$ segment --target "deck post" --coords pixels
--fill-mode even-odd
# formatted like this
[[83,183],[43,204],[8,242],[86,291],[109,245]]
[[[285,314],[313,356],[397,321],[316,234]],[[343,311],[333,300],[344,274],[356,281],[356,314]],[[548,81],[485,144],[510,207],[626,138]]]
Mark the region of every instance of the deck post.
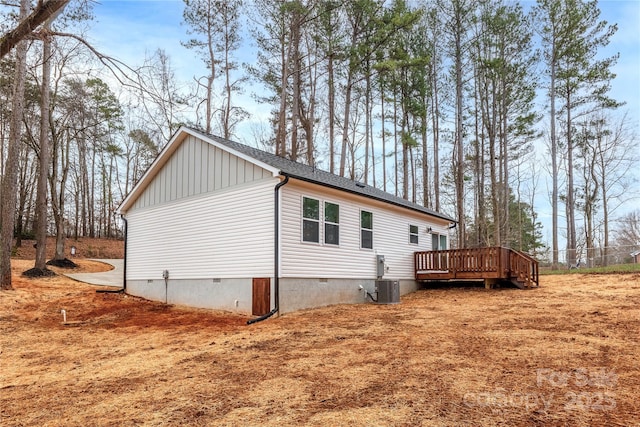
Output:
[[486,278],[484,279],[485,289],[493,289],[495,286],[497,282],[497,280],[493,278]]

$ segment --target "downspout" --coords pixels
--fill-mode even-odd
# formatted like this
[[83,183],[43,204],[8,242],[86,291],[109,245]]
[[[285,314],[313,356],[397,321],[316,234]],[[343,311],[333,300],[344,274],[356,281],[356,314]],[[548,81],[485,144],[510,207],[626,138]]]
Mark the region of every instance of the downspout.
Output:
[[279,311],[279,278],[280,272],[279,268],[280,258],[279,254],[280,252],[279,226],[280,218],[280,201],[279,192],[280,188],[287,184],[289,180],[289,176],[281,173],[286,178],[274,186],[274,293],[275,301],[274,308],[268,313],[259,317],[247,321],[247,326],[269,318]]
[[126,273],[127,251],[127,245],[128,225],[128,221],[122,213],[121,218],[124,222],[124,245],[123,274],[123,284],[122,289],[112,290],[106,289],[102,289],[96,290],[96,293],[126,293]]
[[124,252],[123,257],[124,255],[123,264],[123,286],[122,291],[126,293],[126,280],[127,274],[126,276],[127,268],[127,252],[128,230],[128,222],[123,213],[120,218],[124,221]]

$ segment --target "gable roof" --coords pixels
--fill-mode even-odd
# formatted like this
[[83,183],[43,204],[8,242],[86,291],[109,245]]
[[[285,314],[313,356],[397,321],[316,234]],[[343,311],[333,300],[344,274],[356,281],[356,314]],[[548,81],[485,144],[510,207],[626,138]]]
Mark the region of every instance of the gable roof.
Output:
[[[271,171],[275,175],[280,175],[355,194],[429,215],[452,222],[457,222],[448,216],[398,197],[374,187],[318,169],[314,167],[296,162],[259,149],[213,135],[191,128],[182,126],[176,133],[132,191],[123,201],[118,209],[119,213],[127,210],[139,193],[155,175],[157,171],[179,144],[176,141],[182,141],[181,134],[190,134],[221,148],[225,148],[229,151],[238,156]],[[140,187],[140,191],[135,191]]]

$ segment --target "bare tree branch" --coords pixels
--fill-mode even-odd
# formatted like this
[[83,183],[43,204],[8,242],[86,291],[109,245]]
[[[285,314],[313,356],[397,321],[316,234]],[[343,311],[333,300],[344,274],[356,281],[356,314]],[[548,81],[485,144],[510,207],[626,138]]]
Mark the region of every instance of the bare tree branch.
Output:
[[17,26],[0,38],[0,59],[10,52],[13,47],[21,40],[31,34],[43,23],[66,5],[71,0],[52,0],[44,1],[40,0],[30,15],[25,19],[19,22]]
[[[75,34],[53,31],[49,35],[72,38],[78,41],[86,47],[111,73],[114,77],[122,86],[132,88],[141,92],[153,95],[146,87],[144,83],[140,78],[140,69],[135,69],[123,62],[113,57],[104,54],[99,51],[83,38]],[[135,77],[130,77],[131,73]]]

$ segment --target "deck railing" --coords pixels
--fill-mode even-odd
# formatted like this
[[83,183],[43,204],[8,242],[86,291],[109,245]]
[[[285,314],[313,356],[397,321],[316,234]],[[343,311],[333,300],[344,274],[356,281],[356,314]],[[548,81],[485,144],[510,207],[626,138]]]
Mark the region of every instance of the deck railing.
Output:
[[526,286],[538,286],[538,262],[526,254],[512,249],[500,247],[484,247],[482,248],[472,248],[432,251],[416,252],[414,256],[416,277],[418,280],[433,279],[498,279],[515,281]]
[[538,286],[539,282],[539,267],[538,262],[529,255],[523,252],[513,250],[509,250],[509,259],[510,271],[516,280],[525,283],[529,286]]

